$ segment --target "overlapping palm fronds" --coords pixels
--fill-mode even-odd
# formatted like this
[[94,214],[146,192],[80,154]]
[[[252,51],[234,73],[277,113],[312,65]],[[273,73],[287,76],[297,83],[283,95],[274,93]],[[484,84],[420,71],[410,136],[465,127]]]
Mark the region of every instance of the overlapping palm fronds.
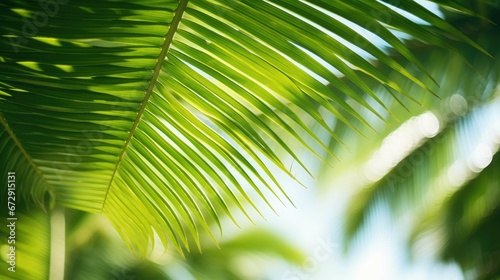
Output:
[[[445,34],[481,50],[478,45],[440,18],[413,1],[401,1],[392,4],[369,0],[345,1],[246,1],[158,0],[124,1],[106,0],[95,2],[76,0],[70,1],[28,2],[11,0],[0,4],[2,13],[0,67],[0,111],[2,174],[15,170],[25,178],[18,192],[43,205],[50,200],[61,206],[104,214],[131,247],[144,255],[156,232],[164,244],[171,243],[180,251],[193,239],[198,247],[201,228],[210,233],[210,224],[219,224],[220,215],[233,215],[227,204],[234,204],[246,215],[257,196],[270,204],[271,196],[284,201],[288,199],[264,157],[285,173],[290,173],[268,143],[274,142],[307,169],[284,139],[286,135],[302,143],[315,154],[322,153],[308,146],[308,140],[319,140],[296,112],[297,108],[334,136],[318,108],[323,108],[350,128],[356,130],[355,119],[365,126],[368,122],[346,102],[346,97],[352,99],[382,118],[385,104],[365,81],[370,80],[411,100],[413,96],[389,76],[379,71],[368,58],[360,56],[356,50],[361,49],[380,63],[400,73],[406,81],[428,91],[430,87],[362,35],[370,33],[378,37],[423,73],[429,72],[391,30],[399,31],[452,52],[458,52]],[[394,7],[410,13],[431,25],[420,25],[403,17]],[[439,4],[471,14],[467,9],[448,1],[434,1]],[[376,109],[362,98],[358,90],[370,96],[381,109]],[[286,131],[285,135],[278,135],[274,126]],[[338,73],[344,75],[352,84],[339,79]],[[262,120],[263,116],[274,124]]]
[[[498,226],[498,210],[500,199],[499,193],[500,179],[498,175],[498,151],[500,144],[500,124],[499,79],[500,65],[497,60],[484,60],[483,56],[474,51],[463,50],[470,61],[474,61],[473,67],[466,66],[454,55],[446,54],[437,50],[428,49],[422,52],[428,62],[423,62],[433,73],[442,86],[438,93],[443,100],[427,107],[439,120],[439,128],[434,135],[430,135],[407,147],[408,152],[395,162],[377,162],[379,166],[384,164],[389,166],[370,180],[366,180],[366,185],[353,198],[346,214],[347,221],[345,233],[348,240],[354,241],[360,230],[370,219],[371,213],[382,203],[390,205],[395,217],[403,224],[411,225],[409,240],[415,254],[421,253],[427,256],[433,255],[443,261],[453,261],[458,263],[465,272],[475,279],[495,279],[499,274],[498,253],[500,249],[494,237],[500,233]],[[479,32],[474,27],[481,23],[458,19],[456,24],[466,28],[474,28],[476,37],[496,58],[500,55],[496,49],[498,42],[498,27],[488,24]],[[406,139],[414,137],[415,132],[404,134],[401,128],[396,128],[392,135],[398,134]],[[487,14],[498,14],[498,5],[491,5]],[[433,249],[425,245],[432,239]],[[376,142],[390,142],[390,134],[385,140]],[[391,158],[386,149],[385,159]],[[414,217],[411,221],[398,219]],[[397,147],[393,147],[392,153],[396,153]]]

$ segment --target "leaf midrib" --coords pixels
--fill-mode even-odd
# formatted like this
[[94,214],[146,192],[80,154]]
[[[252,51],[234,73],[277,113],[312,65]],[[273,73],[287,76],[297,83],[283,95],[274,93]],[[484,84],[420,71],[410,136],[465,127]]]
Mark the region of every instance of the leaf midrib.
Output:
[[135,120],[127,138],[121,151],[108,185],[102,205],[101,212],[103,212],[110,189],[127,149],[140,122],[143,114],[150,98],[152,94],[161,69],[169,49],[172,44],[174,36],[176,33],[188,4],[189,0],[180,0],[179,4],[176,9],[174,17],[171,23],[163,44],[161,48],[161,51],[157,59],[156,64],[153,70],[153,74],[149,82],[149,84]]

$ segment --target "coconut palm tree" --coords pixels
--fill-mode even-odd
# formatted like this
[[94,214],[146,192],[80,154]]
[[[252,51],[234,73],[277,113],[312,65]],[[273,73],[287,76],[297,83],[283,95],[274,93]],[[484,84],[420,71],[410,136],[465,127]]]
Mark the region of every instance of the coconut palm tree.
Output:
[[[276,170],[294,177],[279,155],[286,153],[307,173],[312,174],[294,148],[299,145],[321,159],[331,151],[312,129],[315,124],[329,134],[338,146],[346,145],[338,132],[341,127],[360,132],[371,125],[356,107],[364,108],[384,122],[393,114],[373,88],[373,84],[382,86],[399,102],[418,99],[401,85],[409,82],[432,96],[434,84],[438,83],[401,38],[407,36],[454,53],[462,53],[450,39],[467,44],[487,56],[487,52],[452,25],[414,1],[214,1],[191,0],[103,1],[96,3],[81,0],[24,2],[12,0],[2,3],[0,70],[1,175],[5,183],[10,175],[16,190],[2,189],[2,206],[10,197],[17,196],[14,211],[3,206],[2,217],[35,217],[19,227],[19,254],[42,242],[40,254],[50,259],[50,267],[35,268],[38,258],[18,264],[25,280],[62,277],[54,255],[62,248],[56,237],[64,236],[63,208],[103,214],[132,251],[144,256],[153,249],[152,242],[157,238],[165,247],[169,243],[182,255],[193,247],[202,248],[200,235],[206,234],[216,241],[213,231],[221,231],[221,218],[228,217],[237,223],[237,217],[242,215],[250,218],[262,212],[254,201],[263,201],[272,209],[274,201],[291,202],[277,178]],[[470,8],[452,1],[434,0],[435,5],[471,16],[480,16]],[[412,73],[391,56],[392,51],[424,73],[423,77]],[[398,72],[402,77],[401,83],[378,69],[383,66]],[[37,208],[47,211],[49,215],[32,216],[30,211]],[[333,130],[328,123],[333,119],[339,121]],[[383,41],[384,45],[372,43],[373,37]],[[406,12],[420,20],[407,19]],[[46,237],[33,240],[38,235]]]

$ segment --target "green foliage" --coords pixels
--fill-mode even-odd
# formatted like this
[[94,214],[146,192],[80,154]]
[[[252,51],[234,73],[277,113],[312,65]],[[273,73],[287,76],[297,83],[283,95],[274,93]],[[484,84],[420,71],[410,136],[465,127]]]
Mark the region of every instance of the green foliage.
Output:
[[[398,222],[407,224],[409,216],[415,217],[411,222],[411,234],[409,240],[415,254],[433,255],[445,262],[456,261],[463,270],[477,279],[494,279],[499,276],[498,247],[494,237],[499,235],[498,220],[499,193],[498,188],[500,181],[498,176],[499,114],[499,79],[500,65],[497,60],[487,59],[476,51],[464,47],[462,51],[469,61],[474,61],[471,68],[455,55],[432,49],[423,51],[420,57],[426,67],[433,70],[433,76],[442,84],[438,94],[443,100],[427,106],[440,120],[440,130],[437,135],[425,139],[415,146],[392,168],[379,179],[370,182],[353,197],[346,214],[347,220],[345,235],[348,241],[353,242],[363,226],[367,224],[374,209],[381,203],[387,203]],[[484,22],[462,19],[453,20],[463,30],[474,30],[474,37],[496,58],[500,57],[497,49],[499,28],[489,23],[478,29]],[[493,21],[498,21],[498,17],[492,16],[498,13],[498,5],[492,5],[486,14]],[[430,240],[434,240],[435,250],[426,251],[423,245]]]
[[[454,47],[435,32],[446,32],[479,48],[476,44],[445,22],[413,2],[401,2],[398,6],[435,25],[436,31],[418,25],[379,3],[371,1],[302,3],[247,1],[183,1],[102,1],[97,4],[80,1],[54,5],[37,14],[41,6],[13,1],[1,5],[7,23],[2,26],[1,102],[0,106],[3,132],[2,153],[14,164],[1,172],[13,169],[34,175],[30,184],[21,191],[43,202],[44,190],[51,193],[59,206],[102,213],[112,222],[126,242],[144,255],[155,231],[165,245],[169,241],[180,251],[191,235],[197,243],[200,227],[210,233],[209,224],[217,224],[221,213],[231,216],[228,201],[247,214],[242,204],[251,203],[255,194],[269,204],[269,194],[283,200],[286,196],[262,155],[284,172],[290,173],[267,143],[274,142],[306,169],[302,162],[273,127],[262,121],[261,114],[311,150],[305,139],[319,139],[291,108],[297,107],[335,136],[318,111],[318,104],[351,128],[352,118],[367,123],[344,99],[349,96],[379,116],[377,111],[353,90],[359,88],[383,106],[377,96],[361,77],[367,76],[381,84],[410,98],[410,94],[349,47],[353,43],[421,88],[428,88],[389,56],[332,14],[348,19],[382,38],[404,57],[424,71],[417,59],[387,28],[394,28],[433,44],[455,51]],[[329,63],[355,84],[349,86],[326,67]],[[331,31],[350,43],[330,36]],[[328,87],[317,80],[318,76],[327,81]],[[374,16],[373,9],[383,12]]]
[[[384,114],[393,114],[372,85],[381,86],[402,103],[406,100],[418,101],[402,84],[409,83],[431,96],[432,74],[395,34],[394,30],[454,53],[461,53],[446,36],[451,36],[484,53],[477,44],[445,21],[411,0],[386,4],[370,0],[342,1],[247,1],[157,0],[125,1],[105,0],[91,3],[83,0],[42,2],[10,1],[0,3],[3,21],[0,30],[0,156],[7,163],[0,166],[0,175],[15,170],[23,179],[17,194],[44,208],[52,209],[54,205],[102,214],[108,219],[129,247],[144,256],[151,248],[156,234],[165,246],[170,243],[182,254],[194,244],[201,251],[200,236],[204,232],[216,239],[212,232],[215,228],[221,230],[221,217],[234,217],[238,211],[251,218],[250,208],[258,214],[257,199],[272,207],[273,200],[286,201],[290,199],[276,178],[275,169],[294,177],[278,154],[286,152],[308,173],[312,173],[289,143],[295,141],[318,158],[330,151],[304,119],[309,119],[340,144],[342,136],[328,126],[328,120],[334,118],[351,130],[359,132],[370,126],[367,117],[360,115],[358,106],[367,110],[387,124]],[[376,35],[404,59],[400,63],[382,47],[371,43],[363,34]],[[421,25],[407,19],[387,5],[409,12],[431,25]],[[433,1],[470,15],[474,13],[454,2]],[[408,62],[424,73],[423,78],[403,67]],[[386,67],[401,76],[397,81],[378,67]],[[359,54],[360,50],[377,60],[377,68],[372,60]]]

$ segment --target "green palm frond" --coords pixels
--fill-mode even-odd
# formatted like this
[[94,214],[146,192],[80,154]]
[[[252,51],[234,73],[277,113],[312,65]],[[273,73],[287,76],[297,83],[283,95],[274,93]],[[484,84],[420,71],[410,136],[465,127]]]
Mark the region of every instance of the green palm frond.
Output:
[[[356,119],[365,127],[368,123],[345,99],[352,99],[383,119],[384,104],[365,80],[371,80],[412,100],[412,95],[356,52],[359,48],[425,91],[430,91],[429,86],[398,63],[381,48],[363,37],[363,32],[375,34],[424,73],[426,69],[391,30],[397,30],[423,41],[457,52],[444,33],[482,50],[478,45],[441,19],[412,1],[402,1],[398,7],[431,24],[433,29],[408,20],[393,9],[374,1],[214,1],[191,0],[103,1],[97,3],[76,0],[45,3],[10,1],[1,4],[3,23],[1,27],[0,82],[1,156],[13,163],[0,169],[2,173],[14,169],[31,179],[20,191],[40,202],[45,202],[45,192],[49,192],[57,204],[66,207],[104,214],[131,247],[144,255],[156,232],[165,245],[170,241],[179,251],[188,246],[191,235],[199,248],[200,227],[210,233],[210,223],[219,224],[219,217],[224,213],[232,217],[228,204],[235,204],[247,215],[247,203],[259,212],[253,201],[257,196],[271,206],[271,196],[283,201],[288,199],[267,162],[292,176],[269,143],[275,143],[307,170],[305,165],[277,132],[277,127],[315,153],[305,139],[319,140],[296,111],[300,110],[335,137],[318,108],[324,108],[346,126],[359,131],[352,123]],[[370,96],[382,109],[378,111],[358,94],[358,89]],[[355,84],[350,84],[340,79],[333,68]],[[273,125],[263,121],[260,115],[265,115]],[[360,26],[363,31],[354,31],[353,25]]]

